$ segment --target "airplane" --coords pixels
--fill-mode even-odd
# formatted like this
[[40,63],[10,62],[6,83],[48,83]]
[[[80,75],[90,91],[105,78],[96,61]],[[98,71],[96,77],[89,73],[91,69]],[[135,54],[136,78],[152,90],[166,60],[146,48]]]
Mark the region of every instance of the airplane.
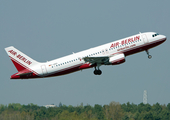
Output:
[[148,50],[161,44],[167,40],[166,36],[153,32],[146,32],[142,33],[138,32],[140,33],[129,37],[128,37],[115,41],[102,45],[79,52],[50,61],[46,62],[38,62],[29,57],[12,46],[5,48],[5,49],[11,60],[15,66],[18,71],[18,72],[14,74],[9,78],[14,79],[18,79],[39,78],[43,78],[48,77],[59,76],[86,69],[89,68],[93,68],[94,66],[94,74],[97,75],[102,75],[102,71],[98,68],[102,65],[118,65],[124,63],[125,61],[126,56],[128,56],[139,52],[146,51],[147,54],[149,59],[153,57],[149,54]]

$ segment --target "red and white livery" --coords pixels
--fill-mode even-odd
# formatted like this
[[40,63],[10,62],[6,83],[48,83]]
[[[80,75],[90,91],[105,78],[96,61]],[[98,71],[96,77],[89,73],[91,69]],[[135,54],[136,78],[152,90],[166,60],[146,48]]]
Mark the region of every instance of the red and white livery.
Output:
[[94,73],[96,75],[101,75],[102,71],[98,68],[102,65],[117,65],[125,62],[125,60],[126,56],[134,54],[145,50],[150,60],[152,56],[150,55],[149,54],[148,50],[166,41],[166,36],[153,32],[144,32],[146,33],[141,33],[122,39],[96,47],[76,53],[60,58],[47,62],[41,63],[34,60],[18,50],[12,46],[5,48],[6,51],[15,66],[18,71],[18,72],[12,75],[10,79],[19,79],[38,78],[49,77],[63,75],[71,73],[77,71],[85,69],[94,67],[95,68]]

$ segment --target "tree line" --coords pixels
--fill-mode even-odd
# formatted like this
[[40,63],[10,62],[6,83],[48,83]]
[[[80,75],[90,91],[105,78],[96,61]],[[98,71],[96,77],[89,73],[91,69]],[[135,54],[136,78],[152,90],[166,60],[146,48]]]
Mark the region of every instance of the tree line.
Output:
[[14,103],[6,105],[1,104],[0,107],[0,120],[170,120],[170,103],[166,105],[161,105],[158,103],[152,105],[148,104],[145,104],[141,103],[137,105],[129,102],[122,104],[113,101],[108,105],[103,105],[95,104],[94,106],[88,105],[83,106],[83,104],[75,106],[71,106],[71,105],[67,106],[60,103],[59,106],[47,108],[43,106],[39,106],[34,104],[22,105],[18,103]]

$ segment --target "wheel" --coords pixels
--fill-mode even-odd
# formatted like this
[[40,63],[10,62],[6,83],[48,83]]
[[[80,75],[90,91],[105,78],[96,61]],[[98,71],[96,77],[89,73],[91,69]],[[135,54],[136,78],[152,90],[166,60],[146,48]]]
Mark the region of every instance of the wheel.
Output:
[[94,74],[97,75],[97,70],[94,70]]
[[150,59],[153,57],[150,55],[147,57]]
[[101,75],[102,73],[102,71],[100,70],[98,70],[98,75]]
[[94,74],[97,75],[101,75],[102,73],[102,71],[100,70],[94,70]]

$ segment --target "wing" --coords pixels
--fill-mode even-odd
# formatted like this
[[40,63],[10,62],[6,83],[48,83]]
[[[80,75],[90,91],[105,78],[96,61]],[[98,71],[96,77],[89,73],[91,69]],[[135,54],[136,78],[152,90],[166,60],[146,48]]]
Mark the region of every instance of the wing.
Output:
[[81,58],[86,62],[92,63],[90,64],[92,65],[96,63],[99,64],[103,64],[109,60],[109,56],[105,56],[103,57],[87,57]]
[[115,65],[120,64],[124,62],[125,62],[125,57],[123,53],[118,53],[120,54],[115,54],[111,56],[106,56],[92,57],[86,57],[82,58],[85,62],[85,64],[84,64],[78,68],[83,69],[84,69],[92,67],[96,65],[98,66],[99,64],[99,66],[103,64],[106,65]]

